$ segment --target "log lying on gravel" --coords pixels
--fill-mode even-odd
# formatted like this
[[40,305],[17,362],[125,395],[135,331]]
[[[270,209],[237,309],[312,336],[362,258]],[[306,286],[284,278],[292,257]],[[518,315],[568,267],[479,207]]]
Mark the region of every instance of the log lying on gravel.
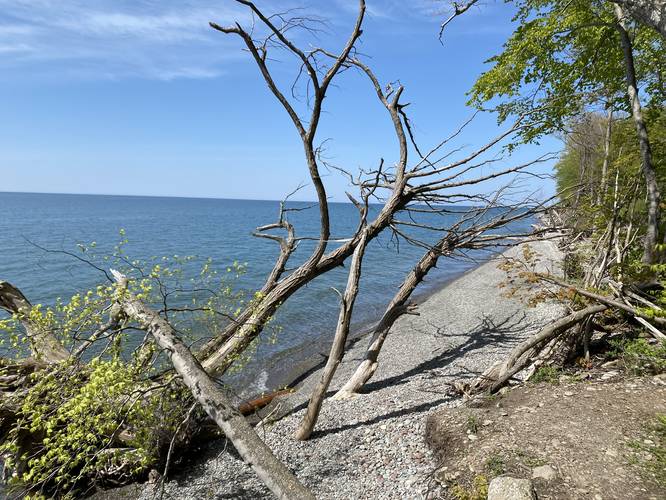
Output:
[[596,304],[568,315],[548,325],[513,349],[505,361],[497,363],[471,382],[460,387],[461,391],[469,394],[486,391],[493,393],[497,391],[502,387],[516,374],[529,365],[540,348],[573,326],[580,323],[595,314],[602,312],[608,308],[605,304]]
[[239,405],[238,409],[242,415],[247,416],[254,413],[270,404],[275,398],[293,393],[293,389],[282,389],[245,402]]
[[[264,483],[278,498],[291,499],[314,499],[314,497],[275,456],[270,449],[260,438],[238,410],[232,403],[228,390],[218,383],[204,370],[199,362],[177,336],[174,330],[166,320],[135,297],[129,293],[123,293],[119,299],[120,305],[128,316],[138,321],[153,337],[158,345],[166,351],[176,371],[197,401],[231,441],[240,455]],[[116,271],[112,271],[114,278],[122,288],[127,286],[127,278]]]

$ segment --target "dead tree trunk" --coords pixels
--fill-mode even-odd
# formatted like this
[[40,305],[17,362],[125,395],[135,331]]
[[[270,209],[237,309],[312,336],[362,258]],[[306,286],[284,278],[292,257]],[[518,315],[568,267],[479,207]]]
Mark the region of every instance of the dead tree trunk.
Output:
[[644,240],[643,263],[650,265],[656,263],[656,247],[658,240],[660,202],[660,194],[653,162],[648,130],[642,115],[642,111],[638,91],[632,44],[625,22],[625,17],[622,7],[614,3],[614,8],[617,21],[616,28],[619,34],[623,52],[626,78],[627,94],[639,141],[641,165],[646,184],[648,205],[647,210],[647,226]]
[[[303,51],[288,38],[287,31],[296,27],[308,30],[306,17],[290,21],[280,16],[266,16],[250,0],[236,0],[249,8],[253,16],[269,34],[264,40],[255,39],[252,29],[246,30],[238,23],[226,28],[211,22],[211,27],[220,32],[238,36],[258,67],[266,85],[288,114],[302,142],[310,177],[317,191],[320,213],[321,231],[314,251],[303,265],[283,274],[284,266],[280,266],[277,279],[270,278],[267,292],[240,313],[225,330],[211,339],[197,355],[203,367],[213,376],[221,376],[260,334],[267,321],[290,296],[318,276],[340,265],[353,254],[361,240],[362,229],[360,225],[347,241],[334,250],[327,250],[328,228],[328,213],[324,202],[326,195],[319,174],[319,163],[325,163],[314,143],[326,93],[333,79],[344,70],[355,66],[367,76],[378,98],[387,111],[393,125],[400,158],[393,167],[386,170],[382,159],[377,168],[354,175],[339,168],[360,191],[362,197],[371,196],[383,202],[383,206],[364,230],[369,242],[391,226],[399,212],[409,213],[411,203],[418,203],[432,207],[432,212],[442,212],[438,207],[464,200],[476,204],[488,203],[486,195],[470,195],[466,188],[508,175],[517,174],[534,164],[549,159],[545,157],[524,164],[488,173],[476,170],[495,163],[498,159],[483,159],[486,154],[506,139],[518,133],[521,124],[516,124],[468,155],[452,161],[449,154],[441,153],[446,144],[460,133],[465,125],[452,135],[435,146],[425,156],[421,154],[413,136],[401,97],[405,89],[400,85],[382,85],[370,68],[359,59],[354,47],[362,32],[361,28],[365,11],[365,2],[360,0],[355,27],[341,51],[334,53],[321,48]],[[301,119],[285,93],[281,91],[271,72],[269,52],[277,45],[293,55],[299,63],[298,74],[305,79],[312,92],[309,121]],[[419,152],[420,160],[410,167],[408,163],[408,139]],[[282,251],[285,262],[290,255]],[[277,18],[281,24],[273,24]]]
[[[152,335],[158,345],[166,351],[176,371],[182,378],[183,382],[190,390],[197,401],[231,441],[241,456],[255,472],[262,481],[278,498],[289,499],[301,498],[306,499],[315,498],[275,456],[270,449],[259,437],[235,406],[231,402],[230,396],[224,388],[208,375],[188,348],[182,343],[169,323],[155,312],[126,291],[120,298],[121,306],[129,317],[133,318]],[[112,272],[120,287],[126,287],[127,278],[116,272]]]
[[543,328],[536,334],[514,348],[505,361],[494,365],[475,380],[465,386],[464,391],[470,393],[486,391],[492,393],[497,391],[503,386],[515,375],[527,366],[535,357],[539,346],[545,345],[558,336],[573,326],[582,322],[593,315],[606,310],[607,306],[603,304],[597,304],[570,314]]
[[63,361],[69,358],[70,354],[67,350],[50,331],[46,331],[30,319],[30,313],[32,308],[31,304],[21,291],[9,283],[4,281],[0,281],[0,307],[18,318],[21,322],[25,330],[30,343],[33,356],[37,359],[49,363],[53,363]]
[[346,399],[354,396],[370,379],[377,369],[379,353],[394,323],[403,314],[412,310],[416,307],[407,303],[413,292],[431,269],[435,267],[440,256],[447,251],[447,241],[446,239],[424,254],[405,279],[396,294],[392,299],[375,329],[363,359],[351,377],[337,393],[334,399]]
[[354,252],[351,263],[346,288],[341,300],[341,304],[338,322],[333,342],[327,362],[324,368],[319,382],[313,391],[306,412],[298,429],[295,434],[295,438],[299,440],[305,440],[309,438],[315,426],[326,392],[343,357],[350,326],[355,300],[358,293],[358,286],[361,274],[362,262],[367,242],[367,234],[365,230],[360,241]]
[[613,109],[611,105],[608,110],[604,141],[604,154],[602,163],[600,183],[597,199],[597,204],[600,205],[607,193],[608,175],[608,170],[610,155],[611,141],[613,114]]

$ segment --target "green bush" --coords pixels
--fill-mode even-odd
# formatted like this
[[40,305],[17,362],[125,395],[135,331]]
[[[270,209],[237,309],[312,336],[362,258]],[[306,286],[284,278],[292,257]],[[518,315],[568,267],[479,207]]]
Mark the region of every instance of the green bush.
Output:
[[635,375],[656,374],[666,371],[666,341],[655,343],[651,343],[642,338],[631,340],[623,339],[612,342],[612,349],[610,355],[619,359],[627,371]]
[[538,368],[530,378],[530,382],[537,383],[543,382],[548,383],[555,384],[559,383],[560,371],[558,368],[551,365],[543,365]]

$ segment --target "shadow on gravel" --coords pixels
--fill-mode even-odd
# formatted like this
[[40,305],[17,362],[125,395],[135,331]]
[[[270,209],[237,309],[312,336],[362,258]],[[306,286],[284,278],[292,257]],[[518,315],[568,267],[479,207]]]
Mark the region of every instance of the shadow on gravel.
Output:
[[[526,316],[525,312],[516,312],[501,320],[495,322],[492,317],[482,314],[477,325],[463,333],[451,333],[444,327],[428,323],[421,330],[416,330],[419,334],[452,340],[465,339],[460,344],[437,354],[445,348],[434,350],[435,356],[400,374],[366,384],[361,393],[368,393],[405,384],[416,377],[424,379],[463,378],[473,377],[480,374],[469,369],[457,366],[458,372],[443,370],[457,360],[461,359],[467,354],[490,345],[507,349],[523,339],[515,334],[541,327],[535,322],[525,322]],[[370,424],[409,413],[427,411],[432,407],[451,399],[452,391],[448,389],[428,391],[446,396],[432,403],[426,403],[412,408],[380,415],[371,420],[350,424],[333,429],[324,430],[313,433],[312,439],[335,432]],[[307,400],[295,406],[284,410],[280,418],[293,414],[307,407]],[[326,398],[333,396],[338,390],[331,390],[326,393]],[[317,366],[309,370],[310,374],[317,371]],[[325,365],[325,357],[320,366]]]
[[[465,338],[464,342],[457,346],[445,351],[401,374],[367,384],[363,393],[368,393],[403,384],[408,382],[415,377],[424,378],[441,378],[446,375],[454,378],[474,376],[479,374],[465,368],[456,373],[442,373],[442,369],[473,351],[491,345],[508,349],[522,339],[515,334],[537,327],[536,322],[525,323],[526,314],[517,312],[497,322],[485,314],[474,328],[462,334],[453,334],[447,333],[445,328],[430,324],[431,330],[418,332],[422,334],[433,335],[448,339]],[[311,439],[317,439],[330,434],[374,424],[393,418],[427,412],[432,408],[451,400],[454,396],[446,390],[438,391],[443,397],[411,407],[389,412],[364,421],[347,424],[338,427],[320,430],[314,432]],[[335,391],[331,391],[327,396],[333,395]]]
[[365,426],[375,424],[388,419],[425,412],[432,408],[450,400],[452,398],[444,397],[433,401],[394,411],[378,416],[374,418],[359,422],[347,424],[338,427],[320,430],[313,433],[310,439],[315,440],[322,437],[347,430]]
[[413,368],[395,376],[369,383],[364,388],[362,392],[366,393],[406,383],[411,378],[417,375],[427,375],[434,371],[433,375],[444,375],[438,371],[455,361],[463,357],[468,353],[491,345],[507,348],[521,340],[516,338],[515,334],[529,329],[535,326],[534,324],[525,324],[524,321],[526,316],[524,312],[521,314],[515,313],[498,322],[494,321],[489,317],[484,315],[476,327],[464,333],[455,334],[447,333],[446,328],[428,324],[434,329],[429,331],[420,331],[419,333],[432,335],[448,339],[465,338],[464,342],[457,346],[447,350],[428,360],[424,361]]

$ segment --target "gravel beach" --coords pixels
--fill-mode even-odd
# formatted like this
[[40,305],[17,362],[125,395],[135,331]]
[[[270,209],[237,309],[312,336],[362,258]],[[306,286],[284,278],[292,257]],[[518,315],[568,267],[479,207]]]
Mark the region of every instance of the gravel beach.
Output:
[[[317,380],[318,372],[304,380],[298,391],[279,402],[281,411],[291,407],[293,412],[279,421],[256,428],[274,451],[320,499],[397,498],[427,498],[435,496],[431,476],[437,465],[424,442],[425,416],[444,406],[457,406],[462,400],[453,393],[451,384],[455,381],[475,376],[500,359],[516,344],[562,314],[561,306],[546,302],[530,309],[517,299],[504,297],[499,284],[506,279],[506,273],[497,267],[505,258],[520,256],[521,246],[517,246],[462,276],[426,299],[419,307],[420,316],[403,316],[395,324],[381,353],[379,369],[367,387],[367,393],[345,401],[325,400],[315,432],[309,441],[297,442],[292,436],[303,414],[310,390]],[[178,499],[273,498],[223,439],[210,444],[201,457],[178,473],[166,484],[164,498]],[[355,369],[366,347],[366,340],[361,338],[346,355],[330,388],[336,390]],[[552,240],[529,243],[541,256],[541,268],[558,274],[561,254]],[[156,493],[150,484],[140,490],[141,499],[154,499]]]

